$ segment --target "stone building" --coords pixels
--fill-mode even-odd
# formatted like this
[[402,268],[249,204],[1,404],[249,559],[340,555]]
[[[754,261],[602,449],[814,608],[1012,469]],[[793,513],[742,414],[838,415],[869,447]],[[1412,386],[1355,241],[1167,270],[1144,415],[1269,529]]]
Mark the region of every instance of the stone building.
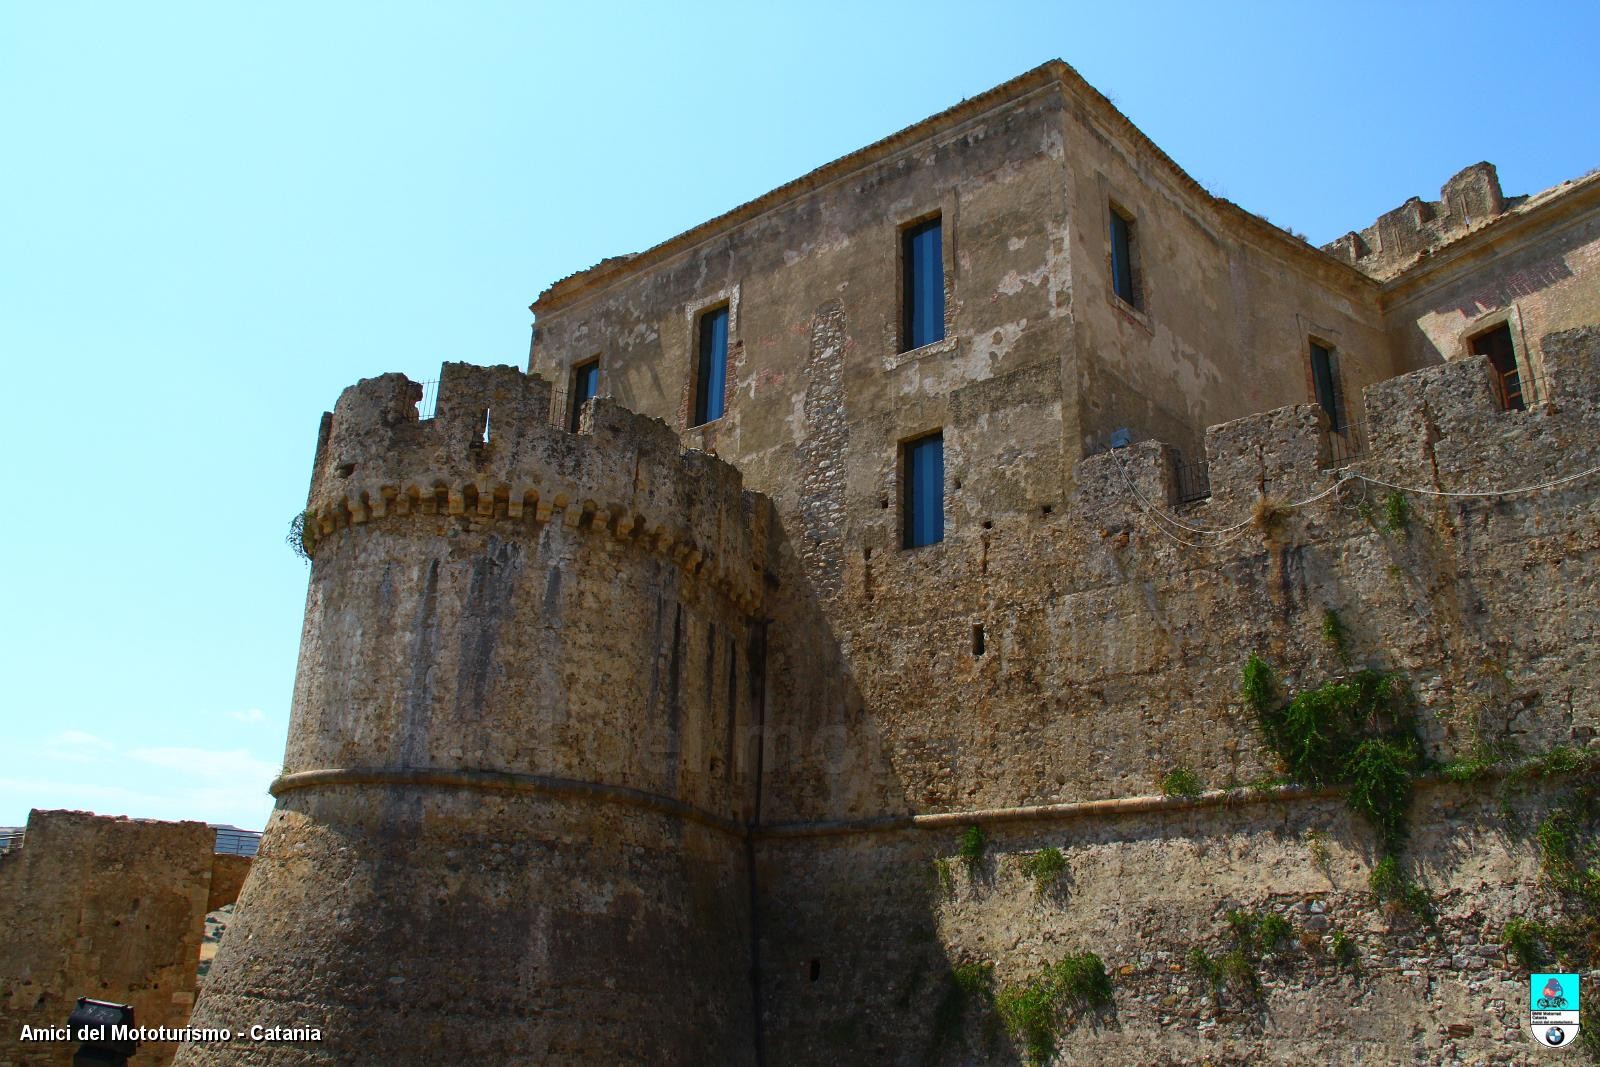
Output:
[[[538,298],[528,371],[446,364],[431,419],[403,375],[363,380],[323,419],[303,537],[313,564],[290,738],[276,810],[194,1019],[319,1028],[322,1040],[186,1048],[179,1062],[434,1062],[440,1048],[474,1062],[842,1063],[1340,1061],[1534,1058],[1520,1009],[1520,961],[1541,950],[1590,968],[1567,880],[1514,827],[1556,812],[1580,833],[1562,862],[1581,871],[1596,813],[1581,780],[1599,723],[1600,176],[1513,198],[1483,163],[1321,250],[1206,192],[1067,66],[1055,61],[658,245],[561,280]],[[1269,698],[1241,699],[1241,670],[1253,653],[1272,667],[1282,699],[1370,669],[1416,702],[1401,830],[1352,816],[1342,778],[1282,780]],[[1533,940],[1507,937],[1508,921],[1556,915]],[[1110,998],[1060,976],[1105,968]]]

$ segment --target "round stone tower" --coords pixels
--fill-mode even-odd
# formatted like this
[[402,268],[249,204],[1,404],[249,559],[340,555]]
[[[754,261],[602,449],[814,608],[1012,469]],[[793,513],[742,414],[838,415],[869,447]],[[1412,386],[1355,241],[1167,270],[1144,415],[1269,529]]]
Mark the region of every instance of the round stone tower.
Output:
[[[228,934],[193,1013],[193,1025],[246,1031],[246,1040],[184,1047],[179,1063],[743,1063],[754,1056],[750,897],[743,828],[751,815],[763,638],[760,617],[771,506],[723,462],[682,448],[667,426],[595,399],[574,434],[552,423],[549,385],[514,368],[445,365],[434,419],[418,420],[419,385],[393,373],[348,388],[322,424],[303,536],[313,561],[284,770],[271,789],[278,800]],[[247,1040],[255,1026],[320,1031],[319,1039]]]

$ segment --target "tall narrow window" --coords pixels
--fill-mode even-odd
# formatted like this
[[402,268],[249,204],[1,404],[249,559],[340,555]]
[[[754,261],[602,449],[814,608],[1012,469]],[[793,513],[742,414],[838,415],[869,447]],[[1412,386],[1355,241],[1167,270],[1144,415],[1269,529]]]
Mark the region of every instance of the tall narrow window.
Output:
[[584,404],[598,393],[599,359],[594,359],[575,366],[572,371],[569,410],[569,431],[574,432],[578,430],[580,413]]
[[1471,351],[1475,354],[1488,356],[1495,377],[1497,397],[1503,410],[1525,410],[1526,406],[1518,368],[1516,355],[1509,323],[1502,323],[1496,327],[1473,338],[1471,342]]
[[942,432],[928,435],[906,443],[903,447],[904,491],[903,512],[903,545],[907,548],[916,548],[943,540],[943,454]]
[[944,339],[944,292],[941,225],[939,217],[905,229],[902,236],[903,290],[903,350],[909,351]]
[[1313,340],[1309,343],[1312,377],[1316,401],[1323,410],[1331,427],[1337,431],[1344,431],[1343,417],[1334,375],[1332,351],[1328,347]]
[[1112,285],[1115,294],[1129,305],[1138,308],[1139,304],[1134,278],[1134,227],[1132,221],[1113,206],[1110,211],[1110,236]]
[[725,391],[727,368],[728,322],[728,308],[724,306],[706,312],[700,316],[698,332],[698,356],[693,424],[699,425],[721,418],[725,409]]

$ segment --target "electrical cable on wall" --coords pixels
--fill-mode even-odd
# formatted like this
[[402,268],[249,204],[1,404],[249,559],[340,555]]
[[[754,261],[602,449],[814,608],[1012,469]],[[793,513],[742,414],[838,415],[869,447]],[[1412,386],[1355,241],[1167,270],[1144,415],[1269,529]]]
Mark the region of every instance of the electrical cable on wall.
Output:
[[[1153,503],[1140,491],[1127,470],[1125,458],[1121,454],[1129,445],[1122,445],[1111,448],[1118,460],[1118,473],[1141,511],[1158,521],[1156,530],[1180,544],[1193,548],[1216,547],[1229,542],[1255,523],[1253,516],[1227,526],[1208,526],[1191,522]],[[1600,473],[1600,464],[1579,472],[1543,482],[1507,489],[1463,490],[1441,490],[1405,486],[1385,481],[1348,468],[1338,469],[1336,483],[1308,497],[1282,505],[1285,510],[1298,510],[1339,492],[1348,484],[1359,481],[1401,493],[1448,498],[1490,498],[1512,496],[1541,491],[1580,481]],[[1201,543],[1186,540],[1160,524],[1162,521],[1187,534],[1220,537],[1217,541]]]

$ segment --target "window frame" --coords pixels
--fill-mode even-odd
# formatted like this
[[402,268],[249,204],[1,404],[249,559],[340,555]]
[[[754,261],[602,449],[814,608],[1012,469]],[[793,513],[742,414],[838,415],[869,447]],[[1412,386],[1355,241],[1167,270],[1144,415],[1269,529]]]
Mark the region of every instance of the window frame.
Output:
[[[945,259],[944,211],[934,211],[904,223],[898,228],[899,298],[899,353],[903,354],[941,343],[949,337],[947,317],[947,275]],[[919,285],[913,253],[913,240],[930,231],[937,231],[937,248],[927,261],[937,268],[936,279],[924,279],[925,288]],[[937,300],[936,314],[928,315],[936,329],[937,337],[917,338],[917,297],[920,293]]]
[[[1142,272],[1140,267],[1138,224],[1137,215],[1115,200],[1108,198],[1106,227],[1108,280],[1111,293],[1128,308],[1142,313],[1145,309]],[[1122,226],[1122,250],[1120,256],[1118,249],[1118,223]],[[1126,275],[1126,294],[1119,283],[1122,274]],[[1119,262],[1125,269],[1119,270]]]
[[[1462,339],[1467,357],[1482,356],[1488,361],[1491,372],[1496,376],[1491,379],[1496,401],[1502,411],[1527,411],[1530,405],[1529,376],[1526,371],[1522,350],[1517,341],[1518,330],[1509,315],[1489,321],[1480,322]],[[1510,348],[1512,366],[1509,371],[1503,371],[1495,364],[1492,353],[1477,351],[1477,343],[1502,330],[1505,331]],[[1517,390],[1514,398],[1507,389],[1505,379],[1508,374],[1517,378]]]
[[[899,465],[901,473],[901,548],[912,550],[943,542],[945,534],[944,510],[945,496],[944,429],[940,428],[902,440],[899,444]],[[936,444],[936,452],[927,451]]]
[[[694,372],[691,390],[688,425],[693,428],[716,422],[727,413],[727,383],[731,345],[732,309],[728,300],[698,309],[694,315]],[[715,343],[707,332],[707,322],[719,316],[722,324],[720,366],[713,349]],[[716,412],[712,414],[712,388],[713,384],[715,388]]]
[[[1346,433],[1349,429],[1349,415],[1339,370],[1338,347],[1317,335],[1309,334],[1306,340],[1307,369],[1310,380],[1312,400],[1326,416],[1331,430],[1340,433]],[[1331,413],[1324,403],[1318,383],[1317,364],[1317,354],[1320,350],[1326,356],[1328,389],[1333,407]]]
[[[568,385],[568,432],[577,432],[582,405],[593,397],[599,395],[601,364],[601,355],[596,355],[591,358],[574,364],[569,372]],[[579,383],[583,374],[593,371],[593,391],[585,395],[581,395]]]

